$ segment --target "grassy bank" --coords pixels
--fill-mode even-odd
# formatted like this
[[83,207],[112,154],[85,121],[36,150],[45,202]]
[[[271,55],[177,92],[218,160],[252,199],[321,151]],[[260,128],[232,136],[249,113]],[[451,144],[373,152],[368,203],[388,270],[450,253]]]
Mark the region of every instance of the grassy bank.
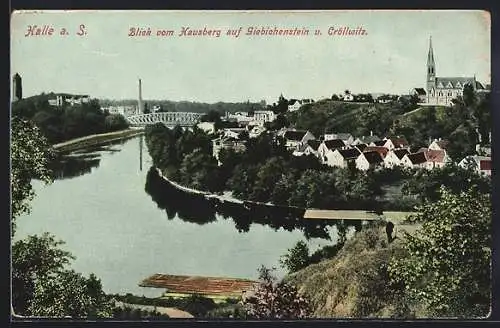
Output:
[[64,142],[53,145],[52,147],[55,151],[60,152],[67,152],[82,149],[87,147],[94,146],[113,141],[133,137],[139,135],[143,133],[143,129],[132,129],[128,128],[130,129],[123,130],[100,134],[96,134],[74,139]]

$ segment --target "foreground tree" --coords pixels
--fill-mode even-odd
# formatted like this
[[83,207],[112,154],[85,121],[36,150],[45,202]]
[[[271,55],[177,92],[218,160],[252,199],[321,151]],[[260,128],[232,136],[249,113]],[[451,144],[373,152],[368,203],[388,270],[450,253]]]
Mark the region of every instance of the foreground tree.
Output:
[[48,163],[54,155],[50,148],[47,140],[36,126],[30,122],[17,117],[13,117],[11,125],[11,209],[12,236],[14,234],[15,228],[15,218],[22,214],[28,213],[30,209],[29,202],[34,198],[34,192],[31,183],[31,179],[39,179],[47,183],[52,181],[51,173],[47,168]]
[[278,281],[272,274],[271,270],[262,266],[259,270],[259,278],[261,282],[254,294],[243,301],[249,319],[303,319],[308,317],[311,313],[309,304],[307,300],[299,294],[295,286],[282,281]]
[[413,235],[406,234],[405,246],[409,256],[390,262],[389,272],[393,282],[404,286],[410,299],[416,300],[425,310],[425,315],[447,317],[473,317],[486,316],[490,310],[491,288],[491,219],[492,213],[490,195],[479,193],[475,187],[465,192],[454,194],[442,188],[440,199],[435,203],[426,203],[415,216],[409,218],[422,222],[422,228]]

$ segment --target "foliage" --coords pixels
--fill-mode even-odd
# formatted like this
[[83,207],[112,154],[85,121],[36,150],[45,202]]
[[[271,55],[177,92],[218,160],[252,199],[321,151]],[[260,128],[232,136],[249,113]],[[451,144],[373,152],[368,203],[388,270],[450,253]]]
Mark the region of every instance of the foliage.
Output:
[[415,235],[406,235],[406,242],[404,246],[408,253],[406,257],[394,260],[390,264],[390,274],[393,281],[404,285],[410,297],[416,299],[426,307],[428,315],[452,317],[475,317],[487,315],[490,309],[491,271],[491,219],[492,213],[490,195],[477,192],[477,188],[471,188],[456,195],[442,187],[440,197],[436,203],[425,203],[412,220],[423,222],[422,227]]
[[283,267],[287,269],[289,273],[295,272],[303,268],[309,264],[309,249],[307,245],[304,241],[298,241],[293,248],[289,249],[287,254],[283,255],[280,259],[280,263]]
[[50,149],[46,138],[41,135],[40,130],[30,122],[13,116],[11,126],[11,210],[12,234],[14,234],[15,228],[15,218],[22,214],[29,212],[29,202],[34,198],[34,192],[31,185],[32,178],[39,179],[49,184],[52,180],[51,173],[47,166],[54,154]]
[[113,318],[119,320],[139,320],[143,319],[150,320],[156,320],[167,319],[170,317],[166,314],[163,314],[157,311],[149,311],[145,310],[135,309],[129,306],[122,307],[115,307],[113,310]]
[[110,115],[101,110],[100,104],[96,99],[92,99],[87,103],[71,105],[65,103],[61,106],[51,106],[48,101],[52,97],[56,97],[53,93],[36,96],[19,100],[12,104],[12,115],[23,119],[32,120],[40,129],[42,133],[50,143],[56,143],[92,134],[114,131],[128,127],[128,125],[124,119],[115,115]]
[[59,247],[65,243],[56,239],[51,235],[46,233],[41,236],[30,236],[25,240],[18,241],[12,245],[12,280],[13,306],[16,312],[23,315],[50,316],[58,317],[69,316],[78,318],[87,317],[91,318],[110,316],[111,307],[107,296],[103,293],[100,281],[92,273],[88,279],[66,267],[74,257],[68,252]]
[[276,277],[272,275],[271,270],[262,266],[259,270],[259,276],[260,282],[254,294],[244,299],[243,304],[247,311],[248,319],[302,319],[307,318],[310,314],[309,304],[306,298],[299,294],[295,286],[283,281],[277,281]]

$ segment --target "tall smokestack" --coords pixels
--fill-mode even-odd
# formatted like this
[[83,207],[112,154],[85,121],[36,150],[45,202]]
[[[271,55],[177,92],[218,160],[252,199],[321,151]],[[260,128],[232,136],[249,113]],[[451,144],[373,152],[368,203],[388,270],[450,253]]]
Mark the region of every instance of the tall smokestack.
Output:
[[138,90],[139,91],[138,98],[138,113],[136,114],[143,114],[143,107],[142,94],[142,90],[141,79],[139,79]]

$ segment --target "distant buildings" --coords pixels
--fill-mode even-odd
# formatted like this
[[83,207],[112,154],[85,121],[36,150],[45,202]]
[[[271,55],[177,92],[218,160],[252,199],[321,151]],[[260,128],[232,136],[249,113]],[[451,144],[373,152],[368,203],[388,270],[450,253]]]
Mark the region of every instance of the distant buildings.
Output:
[[21,99],[22,99],[22,80],[21,76],[17,73],[13,75],[13,101],[17,101]]
[[50,106],[55,106],[60,107],[66,104],[70,105],[71,106],[78,104],[86,103],[90,102],[90,97],[87,95],[81,95],[61,94],[55,94],[51,97],[55,97],[48,100]]

